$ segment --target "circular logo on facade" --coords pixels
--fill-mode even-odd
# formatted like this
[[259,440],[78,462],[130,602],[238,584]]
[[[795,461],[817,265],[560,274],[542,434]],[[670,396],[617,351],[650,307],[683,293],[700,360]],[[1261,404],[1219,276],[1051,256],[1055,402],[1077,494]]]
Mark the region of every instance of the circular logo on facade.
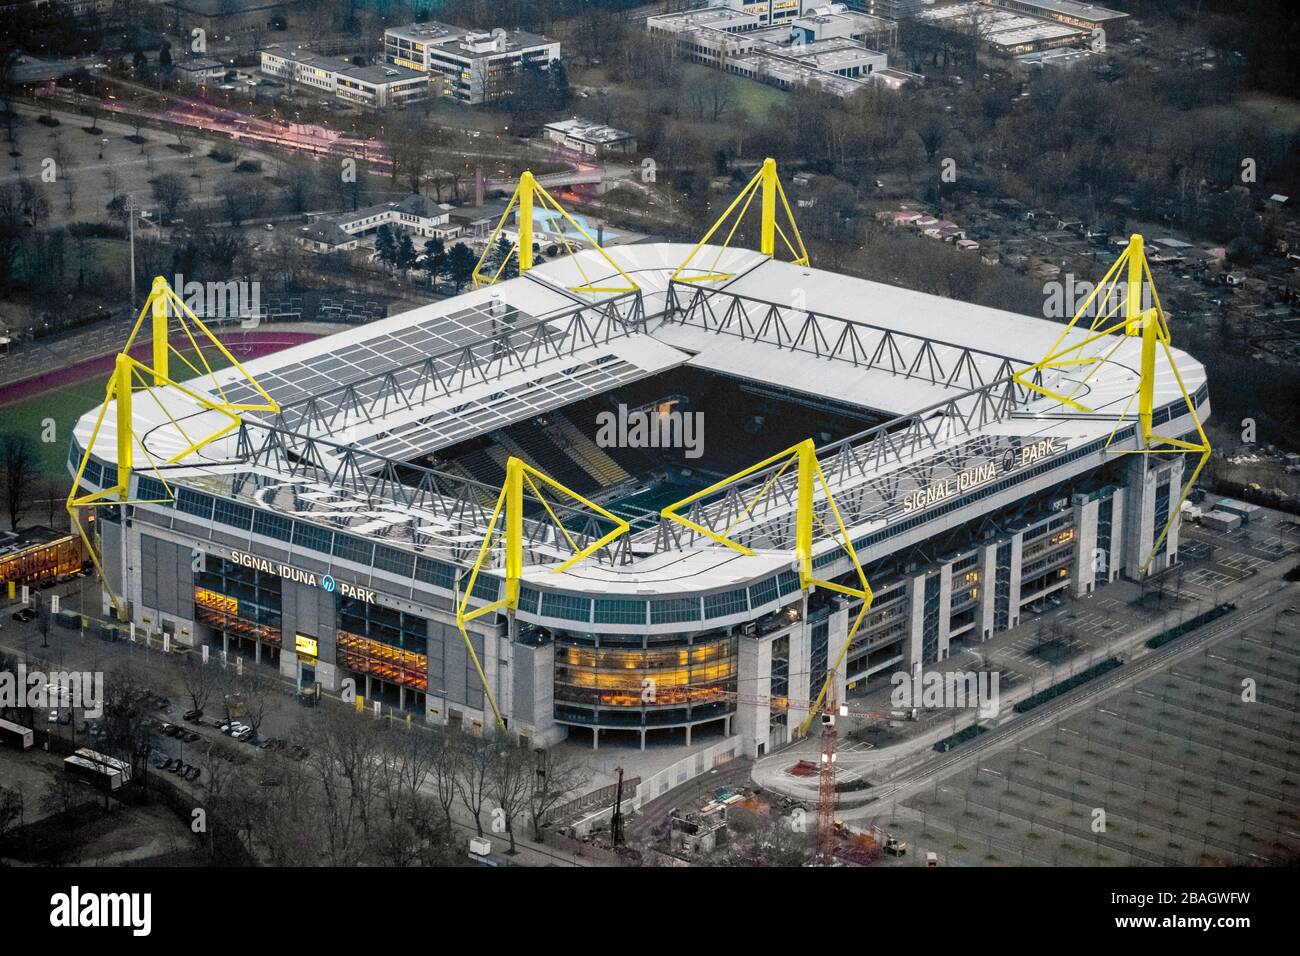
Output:
[[327,592],[333,592],[336,588],[336,583],[334,578],[329,574],[325,574],[321,580],[321,588]]
[[1016,459],[1016,452],[1014,448],[1009,448],[1004,453],[1002,461],[1002,467],[1003,471],[1010,471],[1015,467]]

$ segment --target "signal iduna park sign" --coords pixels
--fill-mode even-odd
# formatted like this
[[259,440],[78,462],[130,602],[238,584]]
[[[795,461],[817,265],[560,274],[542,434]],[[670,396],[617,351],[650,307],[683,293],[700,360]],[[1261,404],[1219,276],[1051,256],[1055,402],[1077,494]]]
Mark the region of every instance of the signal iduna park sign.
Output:
[[903,499],[903,513],[910,513],[955,496],[995,478],[1000,473],[1013,471],[1047,457],[1065,449],[1066,443],[1052,436],[1017,448],[1007,449],[1000,464],[995,461],[990,461],[952,476],[937,480],[916,491],[909,493]]
[[264,557],[236,550],[231,550],[231,559],[234,563],[254,570],[277,575],[283,579],[313,587],[318,586],[328,592],[336,591],[346,597],[371,603],[375,602],[375,590],[365,588],[343,581],[337,581],[330,573],[318,577],[314,572],[280,562],[274,562]]

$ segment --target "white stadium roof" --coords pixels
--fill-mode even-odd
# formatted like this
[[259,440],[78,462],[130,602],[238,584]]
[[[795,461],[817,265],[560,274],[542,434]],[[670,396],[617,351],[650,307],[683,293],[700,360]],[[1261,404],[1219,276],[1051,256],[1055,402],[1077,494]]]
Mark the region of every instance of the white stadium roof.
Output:
[[[241,477],[256,476],[261,487],[250,503],[311,518],[331,517],[346,530],[404,546],[417,543],[464,552],[476,549],[494,489],[462,490],[475,504],[454,507],[437,472],[422,479],[432,495],[416,501],[363,478],[464,440],[677,366],[689,365],[900,418],[819,453],[838,497],[856,494],[850,530],[855,537],[886,525],[900,514],[898,491],[957,474],[1043,441],[1073,475],[1098,466],[1097,456],[1075,462],[1064,455],[1115,434],[1115,447],[1135,447],[1117,426],[1135,420],[1140,338],[1112,337],[1110,358],[1090,371],[1058,371],[1044,384],[1067,393],[1075,384],[1089,414],[1007,383],[1006,373],[1041,359],[1064,330],[1060,324],[777,261],[746,250],[701,249],[688,276],[719,269],[732,278],[691,284],[669,281],[691,246],[649,242],[619,247],[608,252],[640,286],[639,292],[578,294],[568,287],[621,283],[621,277],[593,250],[544,263],[527,275],[250,361],[245,367],[282,406],[281,414],[246,413],[244,428],[165,468],[166,478],[235,496]],[[642,587],[728,585],[742,571],[734,553],[697,538],[669,546],[654,527],[635,533],[629,564],[583,564],[557,577],[570,587],[626,593]],[[134,395],[135,430],[154,461],[166,460],[228,421],[171,387],[142,390]],[[775,497],[737,525],[736,536],[777,553],[788,529],[788,506]],[[1154,403],[1177,436],[1189,428],[1176,379],[1162,353],[1158,358]],[[250,401],[255,396],[232,368],[186,384],[211,396]],[[1203,403],[1204,369],[1187,355],[1175,352],[1187,391]],[[95,458],[112,465],[116,454],[114,416],[108,414],[94,449]],[[98,413],[94,409],[79,420],[74,438],[84,449]],[[151,473],[146,457],[136,452],[136,471]],[[538,544],[532,558],[541,561],[549,549]],[[1088,334],[1080,327],[1066,344]]]

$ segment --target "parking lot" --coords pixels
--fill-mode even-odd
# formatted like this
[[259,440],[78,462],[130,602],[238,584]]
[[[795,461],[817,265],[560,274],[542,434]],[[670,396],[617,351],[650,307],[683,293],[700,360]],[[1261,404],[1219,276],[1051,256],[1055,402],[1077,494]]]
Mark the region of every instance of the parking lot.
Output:
[[940,782],[892,811],[887,829],[955,865],[1278,865],[1300,859],[1300,605],[1290,604],[1272,621],[1266,619],[1007,749],[982,758],[975,767]]

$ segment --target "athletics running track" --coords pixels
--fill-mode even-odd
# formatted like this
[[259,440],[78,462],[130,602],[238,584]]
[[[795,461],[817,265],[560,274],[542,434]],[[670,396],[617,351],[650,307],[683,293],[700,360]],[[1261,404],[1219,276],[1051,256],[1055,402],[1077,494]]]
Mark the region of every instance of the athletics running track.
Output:
[[[108,353],[60,369],[56,369],[0,387],[0,405],[20,401],[41,393],[78,383],[97,374],[107,375],[114,366],[117,353]],[[233,332],[222,336],[222,343],[241,363],[319,338],[320,334],[305,332]],[[131,356],[147,364],[152,359],[152,343],[147,341],[132,348]],[[171,338],[170,344],[181,353],[193,347],[188,337],[182,335]],[[182,364],[177,364],[184,372],[182,378],[190,377],[190,370]],[[21,352],[13,357],[21,361]]]

